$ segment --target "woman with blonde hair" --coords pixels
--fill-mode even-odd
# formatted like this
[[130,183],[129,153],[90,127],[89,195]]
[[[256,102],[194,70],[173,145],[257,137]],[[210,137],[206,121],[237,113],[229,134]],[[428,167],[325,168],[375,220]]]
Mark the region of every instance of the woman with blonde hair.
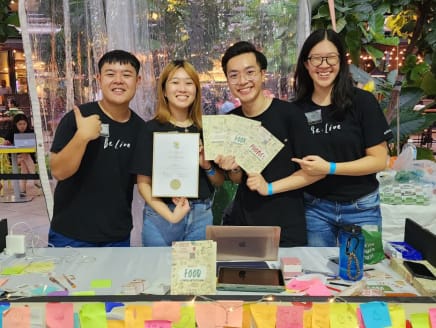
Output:
[[201,97],[201,88],[198,74],[193,66],[185,60],[175,60],[166,65],[159,78],[157,88],[157,101],[155,117],[146,123],[144,131],[141,135],[133,163],[132,173],[137,174],[138,191],[145,200],[143,216],[144,220],[142,235],[143,246],[171,246],[173,241],[192,240],[204,240],[206,226],[212,224],[213,218],[211,209],[214,187],[222,184],[224,180],[223,172],[214,166],[213,162],[205,160],[202,146],[200,143],[199,156],[199,183],[198,198],[160,198],[152,196],[153,133],[160,132],[201,133],[202,124]]

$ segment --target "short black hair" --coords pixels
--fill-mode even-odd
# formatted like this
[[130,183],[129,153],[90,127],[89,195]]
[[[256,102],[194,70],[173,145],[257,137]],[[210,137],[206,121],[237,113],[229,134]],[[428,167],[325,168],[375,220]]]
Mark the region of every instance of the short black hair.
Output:
[[262,70],[267,70],[267,60],[264,54],[256,49],[256,48],[252,43],[245,41],[239,41],[234,44],[227,49],[224,54],[221,61],[222,68],[225,75],[227,76],[227,64],[230,59],[236,56],[246,53],[254,53],[257,62]]
[[140,67],[140,63],[136,56],[135,57],[132,53],[122,50],[111,50],[113,51],[106,52],[100,59],[98,63],[98,67],[100,74],[102,68],[105,63],[110,63],[131,64],[135,69],[137,74],[139,73]]

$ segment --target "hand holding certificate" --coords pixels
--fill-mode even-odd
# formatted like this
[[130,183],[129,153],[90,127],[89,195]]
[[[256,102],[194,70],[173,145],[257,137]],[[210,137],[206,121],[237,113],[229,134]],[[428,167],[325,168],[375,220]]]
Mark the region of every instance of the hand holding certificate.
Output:
[[204,143],[206,159],[213,160],[217,155],[234,156],[239,166],[243,168],[246,172],[255,173],[261,173],[274,157],[283,147],[283,143],[272,135],[268,130],[261,126],[260,122],[255,120],[249,119],[240,116],[229,114],[231,115],[207,115],[203,116],[203,133],[205,141]]
[[152,184],[152,193],[153,197],[189,197],[198,198],[199,153],[199,133],[167,133],[155,132],[153,139],[153,161]]

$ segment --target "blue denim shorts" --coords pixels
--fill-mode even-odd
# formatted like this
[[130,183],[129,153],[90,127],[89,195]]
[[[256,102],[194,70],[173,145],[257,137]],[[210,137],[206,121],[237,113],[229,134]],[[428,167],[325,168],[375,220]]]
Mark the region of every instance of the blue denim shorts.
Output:
[[305,209],[308,239],[308,246],[323,246],[332,247],[337,246],[337,238],[340,228],[345,225],[355,224],[360,226],[369,225],[377,226],[380,232],[382,221],[378,188],[377,190],[356,200],[348,202],[336,202],[318,198],[304,192]]
[[[142,234],[142,238],[143,246],[171,246],[173,241],[183,241],[204,240],[206,237],[205,233],[207,225],[213,224],[212,203],[212,199],[206,199],[204,200],[191,200],[190,205],[191,209],[187,215],[179,222],[174,224],[169,222],[163,218],[149,206],[146,204],[144,207],[143,216],[144,220]],[[167,204],[171,211],[175,206],[174,204]]]
[[73,239],[66,236],[62,234],[58,233],[51,229],[49,230],[48,241],[49,245],[56,247],[130,247],[130,235],[127,239],[116,242],[90,242]]

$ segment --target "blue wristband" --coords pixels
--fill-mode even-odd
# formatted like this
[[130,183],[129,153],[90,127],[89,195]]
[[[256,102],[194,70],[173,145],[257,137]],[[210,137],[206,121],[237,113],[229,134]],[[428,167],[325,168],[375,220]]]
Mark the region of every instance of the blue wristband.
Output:
[[336,170],[336,163],[334,162],[330,162],[330,167],[329,174],[331,175],[335,174]]
[[207,170],[205,170],[205,171],[208,176],[214,176],[216,172],[213,166],[211,166],[211,168]]
[[268,185],[268,188],[267,195],[269,196],[273,195],[273,189],[271,181],[270,183],[268,183],[267,187]]

